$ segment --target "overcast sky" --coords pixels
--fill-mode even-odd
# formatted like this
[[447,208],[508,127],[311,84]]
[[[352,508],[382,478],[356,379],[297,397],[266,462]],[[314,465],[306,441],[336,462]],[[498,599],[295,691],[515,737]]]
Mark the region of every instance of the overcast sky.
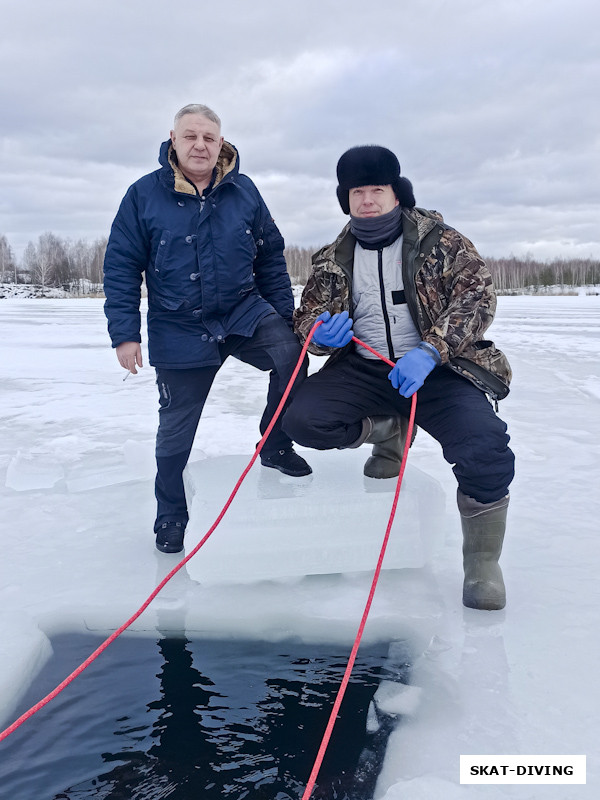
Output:
[[0,0],[1,83],[0,228],[17,254],[44,230],[75,239],[106,236],[121,199],[130,183],[156,168],[160,142],[168,137],[174,113],[188,102],[207,103],[222,117],[224,137],[239,149],[242,170],[256,182],[288,244],[320,245],[334,238],[346,221],[335,198],[337,158],[350,146],[369,143],[383,144],[397,153],[405,176],[412,180],[418,205],[441,211],[447,222],[471,238],[484,256],[530,255],[535,258],[600,256],[600,3],[596,0],[302,0],[157,1],[153,0],[36,0]]

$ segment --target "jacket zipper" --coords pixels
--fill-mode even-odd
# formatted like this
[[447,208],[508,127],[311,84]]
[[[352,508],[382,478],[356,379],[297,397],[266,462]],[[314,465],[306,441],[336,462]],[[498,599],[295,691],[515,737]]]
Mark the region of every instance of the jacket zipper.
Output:
[[390,323],[385,296],[385,289],[383,275],[383,249],[378,249],[378,268],[381,302],[389,355],[390,360],[396,361],[394,354]]
[[[414,282],[416,273],[418,269],[417,261],[420,250],[421,242],[418,238],[412,246],[406,259],[402,258],[402,268],[405,296],[409,310],[414,324],[421,336],[422,332],[418,312],[418,306],[421,305],[424,317],[431,323],[429,315],[420,302]],[[408,264],[412,265],[411,274],[408,273]]]

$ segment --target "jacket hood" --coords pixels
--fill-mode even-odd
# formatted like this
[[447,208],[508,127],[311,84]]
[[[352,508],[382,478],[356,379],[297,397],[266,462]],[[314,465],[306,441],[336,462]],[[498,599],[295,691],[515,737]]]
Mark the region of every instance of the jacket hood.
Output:
[[[185,194],[196,195],[196,188],[185,176],[178,165],[177,156],[170,139],[161,144],[159,156],[159,162],[166,172],[167,182],[172,189]],[[239,157],[236,147],[224,140],[216,165],[215,186],[223,180],[227,175],[236,175],[239,171]]]

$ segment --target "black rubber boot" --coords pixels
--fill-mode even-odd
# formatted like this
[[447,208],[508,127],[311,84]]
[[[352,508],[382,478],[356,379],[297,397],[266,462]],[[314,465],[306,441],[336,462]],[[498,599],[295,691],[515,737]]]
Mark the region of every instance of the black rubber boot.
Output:
[[312,473],[312,469],[305,460],[290,447],[290,448],[277,451],[270,455],[266,456],[261,454],[261,464],[266,467],[276,469],[284,474],[294,477],[299,477],[308,475]]
[[498,562],[501,554],[505,532],[509,495],[493,503],[482,504],[458,490],[457,497],[458,507],[460,512],[463,535],[463,562],[464,570],[463,603],[466,607],[483,610],[500,610],[506,605],[506,595],[502,572]]

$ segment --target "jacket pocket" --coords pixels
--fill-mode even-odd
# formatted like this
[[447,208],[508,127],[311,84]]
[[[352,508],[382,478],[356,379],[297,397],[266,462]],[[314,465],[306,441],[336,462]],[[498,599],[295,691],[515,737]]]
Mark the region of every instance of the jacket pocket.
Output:
[[242,222],[238,229],[238,236],[243,250],[249,254],[252,261],[256,258],[257,252],[257,244],[255,240],[252,228],[250,224]]
[[156,273],[159,273],[162,266],[168,254],[172,238],[171,232],[167,230],[163,230],[159,241],[154,263],[154,269]]
[[152,310],[157,310],[175,311],[189,307],[189,302],[184,298],[171,297],[161,295],[153,297]]
[[161,381],[157,379],[157,383],[159,390],[159,404],[160,410],[164,410],[169,408],[172,400],[170,388],[167,382]]
[[495,350],[495,359],[486,359],[484,363],[463,357],[451,357],[449,367],[454,371],[469,380],[496,401],[503,399],[509,394],[509,386],[511,374],[510,368],[502,351]]

